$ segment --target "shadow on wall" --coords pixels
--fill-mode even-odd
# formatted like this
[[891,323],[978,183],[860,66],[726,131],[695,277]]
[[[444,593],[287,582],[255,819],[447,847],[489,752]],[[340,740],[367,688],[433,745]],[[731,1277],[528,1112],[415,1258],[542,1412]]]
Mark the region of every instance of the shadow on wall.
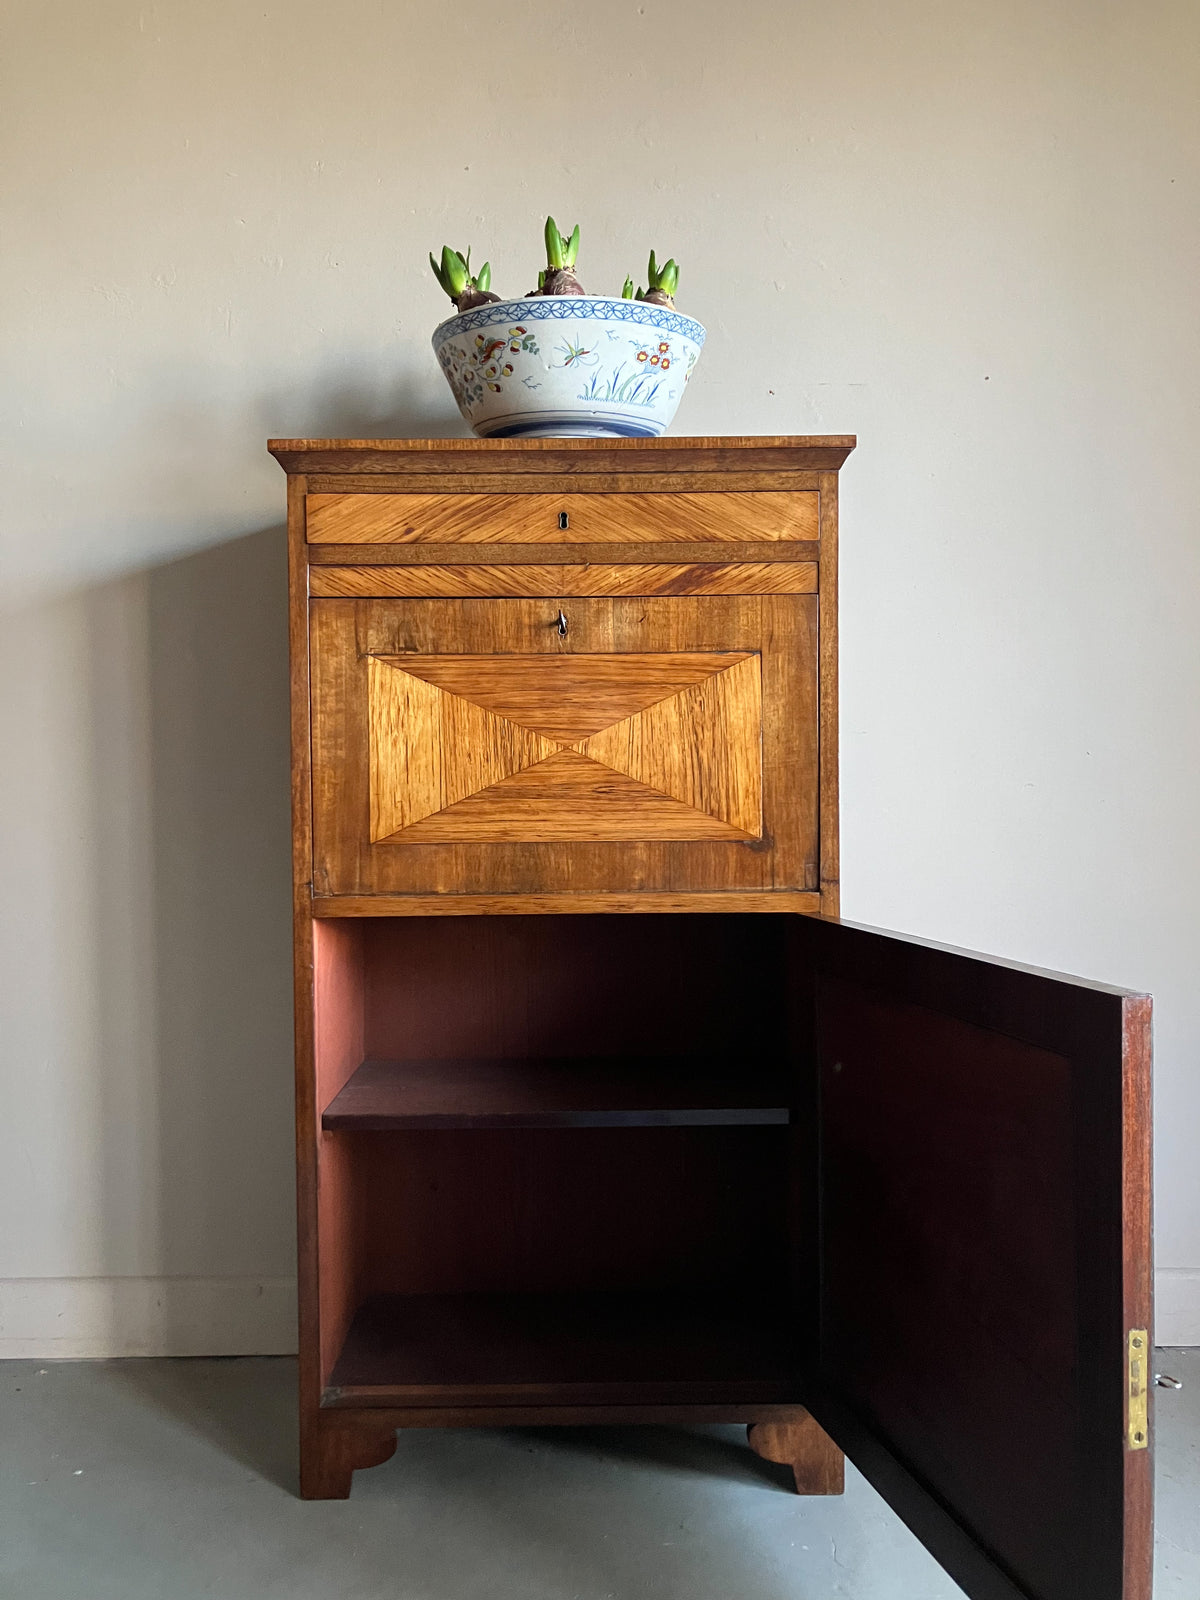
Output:
[[[116,1297],[115,1316],[141,1327],[112,1327],[113,1345],[189,1353],[291,1348],[293,1247],[291,1121],[290,831],[285,533],[278,525],[155,568],[89,595],[94,800],[98,807],[96,909],[98,1116],[102,1141],[102,1258],[128,1271],[131,1238],[138,1240],[138,1273],[157,1275],[153,1304]],[[116,758],[120,739],[127,740],[126,763]]]
[[279,1259],[282,1232],[291,1256],[291,915],[289,734],[285,531],[277,526],[158,568],[149,574],[148,635],[154,861],[154,930],[161,1089],[159,1106],[162,1245],[166,1261],[194,1253],[216,1274],[224,1263],[251,1274]]
[[[62,909],[77,921],[80,1016],[79,1050],[89,1102],[74,1111],[100,1194],[89,1224],[90,1250],[101,1274],[94,1325],[107,1318],[108,1350],[139,1354],[279,1353],[295,1349],[289,731],[285,529],[281,523],[91,588],[72,602],[83,631],[83,740],[89,747],[68,825],[83,817],[85,834],[71,849],[91,882]],[[312,436],[416,437],[443,430],[420,399],[372,391],[330,372],[318,403],[303,406]],[[268,412],[287,423],[301,402],[294,396],[262,399],[264,453]],[[272,464],[282,511],[285,478]]]

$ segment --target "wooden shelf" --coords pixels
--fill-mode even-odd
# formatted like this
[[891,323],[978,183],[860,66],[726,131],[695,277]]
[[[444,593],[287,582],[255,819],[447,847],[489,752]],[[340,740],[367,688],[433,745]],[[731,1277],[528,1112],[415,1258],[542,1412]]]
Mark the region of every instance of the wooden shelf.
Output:
[[466,1059],[366,1060],[322,1113],[322,1127],[328,1131],[392,1131],[408,1129],[582,1128],[589,1127],[774,1125],[790,1121],[782,1070],[759,1063],[702,1057],[616,1058],[572,1059]]
[[321,1403],[326,1406],[434,1406],[504,1404],[689,1404],[786,1403],[799,1400],[798,1348],[785,1312],[764,1296],[725,1292],[698,1294],[516,1294],[380,1295],[368,1300],[355,1317]]

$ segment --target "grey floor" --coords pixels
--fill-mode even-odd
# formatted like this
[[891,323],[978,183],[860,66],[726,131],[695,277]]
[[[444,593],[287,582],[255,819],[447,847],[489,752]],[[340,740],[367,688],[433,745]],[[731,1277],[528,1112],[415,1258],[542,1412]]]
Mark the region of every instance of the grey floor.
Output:
[[[404,1434],[390,1463],[358,1476],[349,1502],[303,1504],[294,1497],[294,1364],[282,1359],[0,1364],[0,1597],[4,1600],[536,1600],[947,1600],[962,1594],[852,1468],[843,1499],[801,1500],[786,1490],[784,1475],[746,1450],[741,1429],[474,1431]],[[1190,1382],[1182,1395],[1159,1391],[1157,1600],[1200,1598],[1200,1350],[1163,1352],[1159,1365]]]

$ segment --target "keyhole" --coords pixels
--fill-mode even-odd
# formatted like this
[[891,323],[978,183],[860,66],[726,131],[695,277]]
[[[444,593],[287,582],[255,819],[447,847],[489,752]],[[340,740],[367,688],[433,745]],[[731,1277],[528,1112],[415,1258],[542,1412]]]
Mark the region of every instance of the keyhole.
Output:
[[558,515],[558,526],[560,530],[565,530],[569,529],[569,514],[565,511],[560,511]]
[[559,638],[566,638],[568,631],[568,621],[563,610],[560,607],[557,623],[557,630]]

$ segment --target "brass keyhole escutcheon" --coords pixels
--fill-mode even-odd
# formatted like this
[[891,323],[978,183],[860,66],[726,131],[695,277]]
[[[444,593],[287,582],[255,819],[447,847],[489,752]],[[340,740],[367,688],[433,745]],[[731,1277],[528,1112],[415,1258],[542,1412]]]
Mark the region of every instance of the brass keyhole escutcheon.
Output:
[[565,639],[568,632],[568,621],[564,611],[560,608],[558,615],[556,626],[558,635],[560,639]]
[[569,513],[561,510],[558,514],[558,526],[560,530],[565,530],[569,529]]

